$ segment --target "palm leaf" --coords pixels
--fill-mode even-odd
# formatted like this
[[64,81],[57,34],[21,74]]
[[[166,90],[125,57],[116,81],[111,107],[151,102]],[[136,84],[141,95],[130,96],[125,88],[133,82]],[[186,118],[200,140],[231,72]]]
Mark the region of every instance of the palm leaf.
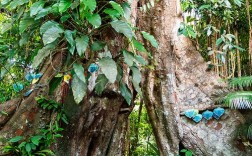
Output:
[[230,86],[233,87],[237,87],[241,88],[244,87],[248,87],[252,85],[252,76],[245,76],[243,77],[235,78],[231,79],[231,81],[229,83]]
[[224,103],[225,104],[231,108],[236,109],[252,109],[252,91],[238,91],[236,92],[232,92],[226,95],[222,100]]

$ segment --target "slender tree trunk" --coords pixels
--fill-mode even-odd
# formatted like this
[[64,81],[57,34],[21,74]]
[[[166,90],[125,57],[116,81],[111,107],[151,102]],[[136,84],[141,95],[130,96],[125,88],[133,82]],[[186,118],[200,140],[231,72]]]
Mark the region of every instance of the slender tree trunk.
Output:
[[181,111],[192,108],[201,110],[205,110],[213,108],[214,102],[211,97],[214,93],[223,90],[224,84],[219,81],[221,79],[212,71],[206,72],[207,65],[199,54],[190,40],[182,36],[178,36],[177,33],[179,26],[182,21],[182,15],[180,8],[179,0],[164,0],[155,3],[155,7],[151,9],[147,14],[143,13],[140,20],[145,22],[139,24],[141,28],[154,34],[159,43],[159,49],[157,50],[150,48],[149,49],[154,57],[154,60],[157,64],[154,70],[147,70],[145,74],[144,89],[144,98],[159,150],[161,155],[165,156],[170,155],[177,155],[179,151],[179,143],[183,144],[185,148],[192,149],[195,155],[230,155],[241,155],[245,153],[239,150],[233,146],[232,139],[232,134],[238,124],[244,121],[239,112],[226,109],[226,114],[220,120],[202,121],[197,124],[190,120],[180,115]]

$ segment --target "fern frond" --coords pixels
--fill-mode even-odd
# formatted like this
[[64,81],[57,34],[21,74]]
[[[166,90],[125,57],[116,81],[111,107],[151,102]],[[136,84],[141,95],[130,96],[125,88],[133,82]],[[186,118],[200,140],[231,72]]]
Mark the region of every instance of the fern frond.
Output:
[[252,109],[252,91],[236,91],[238,92],[233,92],[228,94],[223,98],[223,102],[228,106],[234,109]]
[[240,88],[244,87],[248,87],[252,85],[252,76],[246,76],[238,78],[234,78],[229,82],[229,86],[232,87],[240,87]]

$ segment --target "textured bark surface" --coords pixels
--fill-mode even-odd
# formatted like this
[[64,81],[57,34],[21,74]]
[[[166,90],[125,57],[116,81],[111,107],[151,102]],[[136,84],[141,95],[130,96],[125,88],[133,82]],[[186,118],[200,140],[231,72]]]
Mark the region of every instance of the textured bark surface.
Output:
[[49,117],[47,113],[40,109],[38,107],[35,100],[35,97],[41,95],[47,95],[44,93],[48,93],[49,89],[48,84],[49,80],[50,80],[54,77],[56,73],[55,68],[52,67],[52,65],[55,67],[61,68],[61,67],[63,56],[60,52],[54,57],[53,63],[48,60],[45,62],[48,62],[43,65],[41,72],[44,73],[42,77],[39,82],[39,83],[42,87],[39,88],[34,90],[28,97],[21,99],[12,100],[4,104],[2,104],[2,107],[6,108],[10,106],[7,105],[11,105],[8,111],[9,111],[10,115],[13,115],[11,118],[5,119],[5,122],[1,125],[2,127],[0,130],[0,156],[2,151],[1,149],[5,144],[8,139],[17,136],[21,135],[25,136],[34,134],[35,133],[48,122]]
[[232,134],[238,124],[243,123],[243,118],[239,112],[226,110],[226,114],[219,120],[213,120],[208,122],[202,121],[197,124],[190,120],[180,115],[180,111],[192,108],[203,110],[213,107],[214,103],[210,96],[217,91],[222,90],[224,86],[219,77],[212,72],[206,72],[207,66],[203,59],[197,51],[190,40],[182,36],[177,35],[178,28],[183,19],[180,9],[179,0],[163,0],[155,3],[155,7],[148,12],[142,14],[140,21],[146,21],[139,24],[141,28],[154,34],[159,43],[159,50],[151,49],[155,60],[158,64],[155,68],[155,70],[147,71],[145,76],[146,78],[144,82],[145,86],[144,91],[145,102],[147,106],[148,113],[150,116],[154,132],[161,155],[177,155],[179,150],[179,145],[180,141],[186,148],[193,150],[195,155],[245,155],[245,153],[235,148],[232,139]]
[[81,105],[73,104],[73,99],[69,98],[65,105],[68,116],[72,116],[70,120],[69,124],[64,132],[64,138],[58,141],[57,147],[57,151],[56,155],[73,156],[105,155],[123,155],[123,150],[127,127],[127,120],[129,112],[120,113],[120,109],[124,103],[124,99],[119,95],[108,95],[105,97],[92,97],[89,99],[85,99]]

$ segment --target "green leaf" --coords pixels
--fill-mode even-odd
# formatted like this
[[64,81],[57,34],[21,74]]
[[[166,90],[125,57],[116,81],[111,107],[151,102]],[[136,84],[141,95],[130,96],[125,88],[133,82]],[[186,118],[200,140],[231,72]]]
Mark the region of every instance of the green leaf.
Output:
[[117,75],[117,66],[114,60],[108,57],[104,58],[103,58],[98,61],[99,62],[99,66],[101,69],[101,70],[105,75],[111,83],[114,83],[116,79]]
[[88,36],[86,35],[82,35],[84,36],[78,37],[75,39],[77,51],[80,57],[81,56],[85,53],[85,52],[88,46],[89,40]]
[[135,60],[139,63],[144,66],[148,64],[147,63],[144,58],[139,55],[135,55]]
[[193,156],[193,154],[189,149],[185,154],[185,156]]
[[129,67],[133,65],[134,61],[135,57],[134,59],[134,54],[133,53],[126,50],[123,50],[124,61]]
[[34,57],[32,65],[32,66],[35,70],[40,64],[43,60],[45,58],[51,53],[51,50],[55,48],[57,44],[57,41],[52,43],[47,45],[38,51],[37,55]]
[[63,23],[68,20],[71,16],[69,14],[62,16],[60,19],[61,23]]
[[132,30],[132,29],[129,25],[129,24],[125,22],[120,20],[116,20],[116,21],[111,22],[111,26],[119,33],[123,33],[127,38],[132,39],[132,37],[136,36],[135,35]]
[[189,37],[196,38],[196,34],[197,35],[192,26],[187,26],[187,30]]
[[60,0],[59,7],[59,12],[62,13],[66,11],[67,11],[67,10],[71,5],[71,0]]
[[96,28],[98,28],[101,24],[101,18],[99,14],[89,14],[91,15],[87,16],[87,19],[89,22],[90,23]]
[[108,2],[111,4],[114,9],[118,11],[118,13],[122,15],[123,17],[124,15],[124,11],[120,4],[117,3],[113,1]]
[[21,19],[20,23],[19,24],[19,32],[22,33],[30,26],[34,23],[34,19],[32,18],[24,18],[26,19]]
[[48,21],[44,23],[40,28],[40,34],[42,35],[43,34],[49,29],[53,27],[58,27],[60,29],[59,23],[58,23],[54,21]]
[[142,34],[144,38],[150,42],[153,47],[158,48],[158,44],[155,38],[153,37],[155,36],[153,36],[148,33],[144,31],[141,31]]
[[109,81],[104,74],[99,74],[96,80],[95,90],[96,94],[101,95],[106,86],[106,85],[108,82]]
[[96,4],[97,6],[96,1],[97,0],[80,0],[80,4],[84,4],[85,6],[89,8],[89,9],[92,13],[96,8]]
[[137,92],[141,95],[142,95],[141,88],[140,89],[139,85],[141,81],[141,77],[142,79],[141,74],[141,73],[137,67],[132,67],[129,69],[131,69],[133,74],[132,81],[134,87]]
[[136,49],[142,52],[147,52],[147,51],[143,45],[135,39],[133,37],[133,41],[132,39],[133,43],[133,45],[134,45]]
[[17,7],[29,2],[29,0],[15,0],[11,1],[11,2],[8,7],[10,10],[16,9]]
[[70,45],[70,46],[69,50],[72,55],[74,54],[75,46],[75,42],[73,38],[74,31],[68,30],[67,30],[64,32],[65,36],[66,40],[67,40]]
[[199,10],[207,9],[211,8],[211,5],[201,5],[199,8]]
[[108,8],[107,7],[104,11],[104,13],[108,14],[112,19],[117,18],[121,17],[120,16],[119,12],[116,10]]
[[26,150],[29,154],[31,151],[31,144],[27,143],[25,147]]
[[72,89],[75,102],[78,104],[81,102],[86,94],[87,86],[86,82],[85,84],[82,80],[80,80],[76,74],[73,75],[72,84]]
[[61,28],[55,27],[53,27],[47,30],[46,31],[43,35],[43,37],[42,37],[44,45],[46,45],[53,42],[62,35],[60,34],[64,32]]
[[50,12],[51,14],[52,8],[53,7],[48,7],[44,9],[41,9],[38,13],[35,18],[35,20],[37,20],[49,14]]
[[120,86],[120,90],[121,94],[129,105],[131,104],[132,96],[132,95],[125,83],[122,83],[121,81]]
[[1,0],[1,5],[5,5],[9,3],[11,0]]
[[86,80],[84,74],[84,69],[81,64],[74,63],[73,67],[74,69],[75,74],[77,75],[79,79],[85,83],[86,83]]
[[40,136],[33,136],[31,139],[32,143],[38,146],[39,145],[39,141],[44,137]]
[[98,41],[94,42],[91,46],[91,50],[93,51],[97,51],[102,50],[105,46],[106,44],[105,43],[100,41]]
[[223,42],[222,38],[218,38],[216,41],[216,46],[218,46]]
[[12,23],[2,23],[1,28],[1,34],[3,34],[8,31],[12,28]]
[[19,141],[23,139],[23,136],[17,136],[9,140],[9,142],[14,143]]
[[23,142],[19,144],[18,147],[19,148],[21,148],[25,146],[26,144],[26,142]]
[[240,7],[241,7],[242,3],[241,0],[234,0],[234,3]]
[[40,0],[40,1],[33,3],[31,7],[30,8],[30,16],[34,16],[35,15],[41,10],[42,10],[45,3],[43,0]]
[[130,5],[126,2],[125,1],[122,5],[122,7],[124,11],[124,15],[125,19],[129,21],[130,19],[131,13],[131,9]]

